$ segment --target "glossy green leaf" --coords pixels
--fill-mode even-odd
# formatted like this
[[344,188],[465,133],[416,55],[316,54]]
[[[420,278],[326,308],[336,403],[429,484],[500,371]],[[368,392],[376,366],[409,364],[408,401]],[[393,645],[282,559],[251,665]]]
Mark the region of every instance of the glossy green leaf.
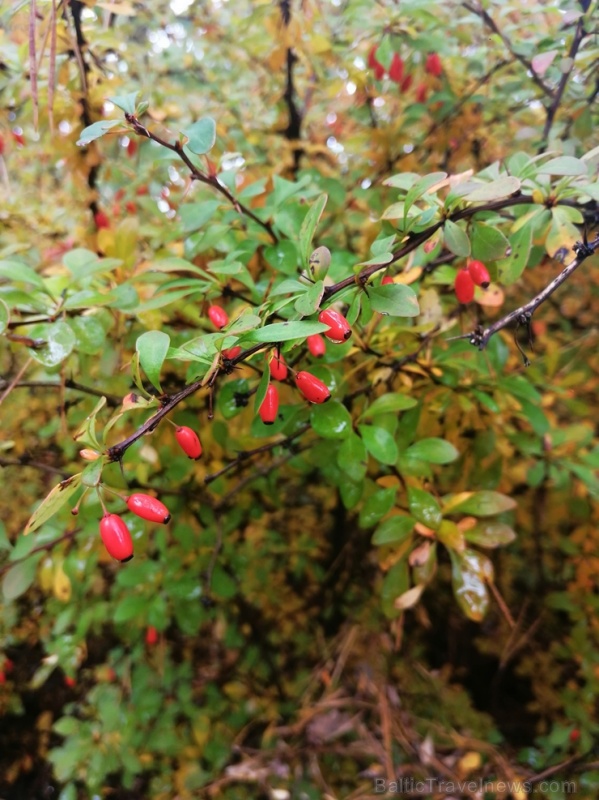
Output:
[[488,609],[489,601],[487,583],[493,580],[493,566],[487,557],[472,550],[465,550],[460,556],[450,549],[452,568],[452,582],[454,595],[462,611],[469,619],[479,622],[483,619]]
[[[237,415],[248,405],[249,399],[249,384],[246,379],[228,380],[222,385],[217,396],[217,405],[218,409],[225,419],[231,419]],[[268,369],[264,371],[268,376]]]
[[398,393],[388,393],[377,398],[361,415],[361,419],[368,419],[381,414],[394,413],[412,408],[418,403],[415,399],[407,395]]
[[148,603],[148,597],[144,594],[126,594],[118,603],[114,611],[113,618],[114,623],[119,624],[134,620],[138,623],[146,618]]
[[373,526],[393,508],[397,492],[395,487],[387,488],[381,488],[377,486],[375,490],[366,500],[360,512],[359,519],[359,526],[362,528],[368,528]]
[[42,553],[32,555],[25,560],[17,563],[8,570],[3,577],[2,582],[2,592],[5,603],[16,599],[26,592],[32,584],[35,578],[39,562],[42,557]]
[[559,157],[551,159],[538,167],[537,172],[541,174],[548,174],[558,176],[580,176],[588,174],[588,166],[586,162],[580,159],[570,156],[559,156]]
[[355,482],[350,480],[344,480],[339,487],[339,491],[343,504],[347,510],[352,510],[358,504],[362,496],[364,489],[364,481],[359,481]]
[[102,444],[96,433],[96,423],[97,415],[103,408],[106,404],[106,397],[101,397],[90,414],[86,418],[81,425],[73,435],[74,440],[80,445],[88,445],[100,452],[103,449]]
[[124,124],[119,120],[101,120],[88,126],[82,131],[76,144],[79,146],[86,146],[97,139],[103,136],[115,127]]
[[338,451],[337,460],[338,465],[343,472],[347,474],[350,480],[357,482],[363,479],[366,473],[368,456],[363,440],[355,433],[352,430],[342,443]]
[[501,199],[509,196],[520,190],[521,182],[517,177],[511,176],[503,176],[498,179],[482,185],[473,190],[463,197],[470,202],[487,202]]
[[511,250],[511,246],[510,242],[503,232],[496,227],[479,222],[474,222],[471,227],[471,235],[472,257],[485,262],[494,261],[505,258]]
[[411,537],[416,521],[413,517],[405,515],[395,515],[386,520],[379,525],[372,538],[372,544],[379,546],[402,543]]
[[415,201],[425,194],[435,185],[447,178],[447,173],[443,172],[436,172],[424,176],[413,185],[407,193],[404,202],[404,222],[406,221],[409,210]]
[[108,98],[113,104],[127,114],[134,115],[136,111],[136,104],[139,93],[138,90],[124,95],[114,96]]
[[297,273],[299,259],[297,247],[293,242],[287,240],[283,240],[275,244],[267,247],[264,251],[264,256],[268,263],[277,271],[289,275],[293,275]]
[[468,495],[455,504],[451,502],[447,503],[444,497],[444,505],[445,513],[470,515],[481,517],[493,516],[508,511],[513,510],[516,506],[516,502],[510,497],[495,491],[483,490]]
[[305,321],[301,320],[281,323],[274,323],[252,331],[243,338],[250,341],[257,342],[281,342],[296,339],[305,338],[310,335],[328,330],[328,326],[319,322]]
[[465,539],[470,543],[487,548],[495,548],[509,544],[516,539],[516,534],[510,526],[495,520],[487,520],[477,523],[477,525],[465,531]]
[[321,279],[305,290],[305,291],[295,302],[294,307],[300,316],[308,316],[314,314],[320,306],[324,291],[324,284]]
[[87,464],[81,474],[82,478],[82,485],[89,487],[95,487],[99,485],[101,481],[102,471],[106,464],[106,460],[105,457],[101,457]]
[[208,116],[200,119],[182,132],[188,139],[186,146],[191,152],[200,155],[208,153],[214,145],[216,140],[216,124],[213,118]]
[[317,434],[323,438],[330,439],[343,439],[348,437],[352,431],[352,420],[351,416],[345,407],[339,402],[331,399],[328,403],[311,405],[310,418],[312,427]]
[[0,334],[2,334],[6,329],[10,320],[10,312],[8,307],[6,303],[2,300],[0,300]]
[[464,230],[451,220],[446,220],[443,228],[444,234],[444,243],[449,251],[460,257],[465,257],[469,256],[471,251],[470,240]]
[[311,205],[302,223],[299,234],[299,243],[301,262],[304,269],[308,267],[308,261],[312,248],[312,244],[315,232],[327,202],[328,198],[326,194],[322,194]]
[[359,425],[358,428],[367,450],[373,458],[383,464],[392,465],[397,461],[398,455],[398,449],[395,440],[385,428],[369,425]]
[[446,464],[450,463],[458,458],[459,454],[456,448],[451,443],[439,438],[432,437],[419,440],[408,448],[405,453],[406,455],[429,463],[440,464]]
[[165,332],[155,330],[149,331],[139,336],[136,342],[136,351],[139,356],[139,363],[153,386],[161,390],[160,379],[160,373],[170,345],[170,337]]
[[519,279],[523,272],[528,262],[532,245],[532,225],[526,225],[511,235],[509,241],[511,249],[510,255],[504,259],[497,261],[497,265],[498,277],[502,284],[509,286]]
[[60,319],[52,323],[36,325],[33,336],[41,339],[46,343],[40,347],[28,348],[30,355],[37,361],[47,367],[54,367],[66,360],[73,350],[76,340],[73,331],[66,321]]
[[408,488],[408,504],[410,512],[414,518],[433,530],[437,530],[441,524],[442,516],[441,510],[435,497],[428,492],[418,488]]
[[408,286],[401,284],[387,284],[389,285],[368,288],[368,296],[373,310],[382,314],[401,317],[412,317],[417,316],[420,312],[417,298],[413,290]]
[[73,496],[77,492],[81,485],[82,479],[82,473],[78,473],[62,481],[54,487],[33,513],[25,527],[22,535],[26,535],[36,530],[61,509]]

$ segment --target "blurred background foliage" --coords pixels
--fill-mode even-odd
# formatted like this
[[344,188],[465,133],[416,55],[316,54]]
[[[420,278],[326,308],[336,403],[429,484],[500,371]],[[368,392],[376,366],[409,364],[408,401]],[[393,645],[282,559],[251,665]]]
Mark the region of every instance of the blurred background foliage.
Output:
[[[523,329],[515,333],[533,362],[526,369],[511,330],[492,337],[483,353],[453,337],[489,323],[536,295],[573,257],[573,243],[597,232],[599,55],[596,2],[379,2],[352,0],[77,2],[16,2],[0,13],[0,411],[0,576],[0,794],[6,798],[303,798],[371,796],[375,779],[484,780],[488,797],[526,797],[523,780],[553,800],[572,794],[559,781],[576,780],[576,797],[596,797],[599,781],[597,700],[599,689],[597,351],[598,259],[591,256],[535,314],[533,352]],[[303,338],[283,346],[288,362],[314,371],[335,393],[327,406],[307,408],[289,381],[281,385],[282,417],[271,430],[255,419],[254,398],[265,362],[263,350],[218,379],[215,392],[198,391],[170,417],[200,432],[205,454],[196,464],[179,453],[171,426],[162,424],[102,471],[106,486],[158,494],[174,517],[164,529],[124,514],[135,541],[135,560],[119,566],[104,553],[98,536],[99,500],[88,494],[75,518],[66,505],[28,537],[21,534],[34,508],[59,481],[82,470],[81,441],[73,438],[103,395],[97,428],[118,417],[104,444],[112,446],[134,432],[158,403],[148,380],[138,390],[132,379],[137,338],[149,330],[169,333],[171,349],[161,364],[161,389],[170,396],[207,372],[219,342],[205,316],[207,300],[225,306],[231,316],[291,316],[299,288],[301,222],[323,192],[329,198],[313,242],[333,251],[328,285],[354,275],[360,262],[391,252],[441,219],[439,227],[387,271],[419,298],[419,317],[380,316],[356,287],[338,297],[355,330],[350,343],[328,346],[321,363],[306,354]],[[142,125],[170,144],[200,118],[216,121],[216,142],[207,155],[192,159],[209,180],[192,182],[177,153],[136,134],[112,100],[133,92],[148,105]],[[457,306],[452,281],[469,252],[488,263],[494,284],[469,307]],[[473,179],[490,205],[452,227],[442,221],[464,206],[456,186]],[[86,147],[78,145],[83,129],[101,119],[124,121]],[[510,177],[530,202],[517,205],[492,182]],[[421,176],[435,174],[415,205],[404,215],[406,196]],[[122,503],[105,494],[110,510],[121,514]],[[121,404],[132,390],[147,400]]]

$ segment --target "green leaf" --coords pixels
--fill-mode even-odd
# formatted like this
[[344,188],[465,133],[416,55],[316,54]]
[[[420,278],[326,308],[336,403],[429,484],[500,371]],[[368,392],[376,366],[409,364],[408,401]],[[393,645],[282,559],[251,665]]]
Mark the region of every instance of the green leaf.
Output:
[[145,620],[148,606],[148,597],[144,595],[132,595],[130,594],[123,597],[117,605],[112,618],[114,623],[122,623],[134,620],[140,621]]
[[23,561],[16,564],[9,569],[4,576],[2,582],[2,591],[5,602],[9,602],[24,594],[34,581],[38,564],[42,557],[42,553],[37,553]]
[[477,523],[477,525],[464,532],[465,539],[469,542],[482,547],[491,548],[495,548],[509,544],[516,539],[516,534],[510,526],[495,520],[484,521]]
[[86,465],[82,473],[82,482],[84,486],[91,487],[97,487],[100,483],[103,469],[106,464],[105,457],[101,457]]
[[24,536],[36,530],[55,514],[59,509],[63,507],[78,490],[82,481],[82,473],[78,473],[64,480],[54,487],[33,513],[23,532]]
[[432,437],[423,439],[410,446],[405,452],[407,456],[431,463],[436,464],[447,464],[456,460],[459,456],[459,452],[451,443],[439,438]]
[[444,227],[444,243],[449,251],[460,257],[466,257],[470,255],[471,250],[470,245],[470,241],[467,235],[457,224],[450,220],[446,220]]
[[506,257],[511,248],[510,242],[504,234],[498,229],[490,225],[478,222],[473,222],[471,228],[472,258],[486,262],[493,261]]
[[81,132],[80,137],[76,143],[79,146],[86,146],[95,140],[103,136],[113,128],[122,124],[120,120],[101,120],[87,127]]
[[385,428],[368,425],[359,425],[358,428],[368,452],[378,461],[383,464],[392,465],[396,463],[399,454],[396,442],[390,433]]
[[309,259],[312,249],[312,243],[315,231],[325,207],[328,199],[327,194],[322,194],[312,204],[305,217],[300,228],[299,237],[299,245],[302,267],[307,268]]
[[586,162],[571,156],[561,156],[556,158],[551,159],[537,168],[538,174],[549,174],[559,176],[579,176],[588,174],[588,166]]
[[511,176],[505,176],[480,186],[463,197],[463,199],[472,202],[487,202],[508,197],[521,189],[521,181],[517,177]]
[[136,111],[136,103],[139,90],[122,95],[108,98],[113,104],[127,114],[134,115]]
[[339,449],[337,457],[337,463],[341,470],[353,481],[357,482],[363,479],[367,470],[367,452],[363,441],[357,434],[352,431],[343,442]]
[[416,521],[413,517],[405,515],[395,515],[381,523],[375,532],[372,538],[372,544],[379,546],[402,543],[411,537]]
[[452,580],[454,595],[462,611],[469,619],[479,622],[484,618],[489,604],[489,598],[486,583],[493,580],[493,566],[487,557],[472,550],[466,550],[459,555],[453,550],[449,550],[452,564]]
[[451,502],[451,498],[444,498],[444,509],[445,513],[471,515],[479,517],[484,517],[491,516],[512,510],[516,507],[516,503],[511,497],[494,491],[485,490],[473,493],[455,504]]
[[408,488],[408,503],[410,512],[417,520],[433,530],[437,530],[441,524],[442,518],[441,510],[435,497],[424,490],[417,488]]
[[41,277],[30,267],[24,263],[19,261],[0,260],[0,277],[4,277],[17,283],[28,283],[42,289],[45,289],[44,283]]
[[405,317],[412,317],[417,316],[420,312],[418,301],[414,292],[410,287],[402,284],[391,284],[383,286],[375,287],[367,289],[369,299],[373,310],[386,315]]
[[[249,382],[245,379],[235,379],[223,384],[219,391],[217,403],[218,409],[225,419],[231,419],[243,411],[249,401]],[[268,368],[264,371],[268,375]]]
[[250,332],[244,339],[256,342],[279,342],[303,338],[316,333],[322,333],[330,327],[320,322],[300,321],[290,321],[292,322],[277,323],[271,324]]
[[190,151],[198,155],[208,153],[214,145],[216,140],[216,125],[214,119],[208,116],[202,118],[183,131],[183,133],[188,139],[186,146]]
[[323,438],[328,439],[343,439],[349,436],[352,431],[352,419],[347,409],[340,402],[332,400],[324,404],[319,404],[311,406],[310,418],[312,427],[317,434]]
[[10,320],[10,314],[9,309],[6,303],[2,300],[0,300],[0,334],[2,334],[6,329]]
[[270,381],[270,366],[268,361],[266,361],[261,378],[256,391],[254,406],[254,413],[258,414],[260,408],[265,398]]
[[439,183],[447,178],[447,173],[443,172],[436,172],[424,176],[414,184],[408,192],[404,200],[404,223],[406,222],[409,210],[415,201],[428,192],[430,188]]
[[277,271],[287,275],[291,275],[296,273],[298,269],[298,251],[295,243],[288,240],[283,240],[275,244],[268,246],[264,251],[264,256],[267,262]]
[[381,396],[374,401],[361,415],[361,419],[369,419],[377,415],[382,414],[392,413],[409,409],[417,405],[417,401],[408,395],[396,393],[389,393]]
[[526,225],[511,235],[509,241],[511,248],[511,253],[508,257],[497,262],[498,277],[502,284],[507,286],[512,284],[518,280],[522,274],[528,262],[532,245],[532,225]]
[[106,398],[102,397],[88,416],[72,437],[79,444],[84,444],[89,445],[100,452],[103,448],[96,434],[96,419],[97,415],[106,404]]
[[396,487],[385,488],[381,488],[377,486],[373,494],[370,495],[364,504],[359,516],[359,526],[362,528],[368,528],[373,526],[392,509],[395,502],[396,494]]
[[36,325],[32,336],[43,339],[45,343],[42,347],[28,348],[30,355],[37,361],[47,367],[53,367],[63,362],[71,353],[76,342],[75,334],[66,321],[60,319],[53,323]]
[[160,373],[170,345],[170,337],[165,333],[161,331],[148,331],[137,338],[136,345],[136,351],[139,356],[139,362],[151,383],[162,392],[160,382]]
[[384,579],[381,592],[381,603],[383,611],[387,617],[392,618],[397,617],[400,611],[395,608],[395,602],[396,598],[404,594],[409,588],[409,576],[407,563],[405,558],[402,558],[391,567]]
[[320,279],[307,289],[296,301],[294,305],[297,312],[302,316],[306,316],[314,314],[320,305],[324,291],[324,283]]

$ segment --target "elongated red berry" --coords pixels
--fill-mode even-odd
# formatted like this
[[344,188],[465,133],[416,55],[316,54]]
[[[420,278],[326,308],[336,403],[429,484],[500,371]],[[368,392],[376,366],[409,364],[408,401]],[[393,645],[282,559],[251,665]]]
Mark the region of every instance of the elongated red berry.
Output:
[[119,515],[106,513],[100,523],[100,532],[102,540],[108,552],[112,557],[121,562],[129,561],[133,556],[133,544],[130,532],[125,523]]
[[406,92],[411,88],[413,81],[413,77],[410,73],[403,78],[403,79],[400,85],[400,89],[402,93]]
[[481,261],[473,260],[468,265],[468,271],[474,283],[475,284],[485,289],[490,285],[490,275],[485,265]]
[[458,301],[463,304],[471,302],[474,297],[475,286],[468,269],[460,269],[457,274],[454,286],[456,296]]
[[416,101],[419,103],[425,103],[427,99],[428,95],[428,86],[424,83],[420,83],[416,89]]
[[107,215],[104,211],[100,210],[94,214],[94,219],[97,229],[105,229],[110,227],[110,221]]
[[200,458],[202,454],[202,448],[200,440],[197,434],[196,434],[191,428],[184,426],[176,428],[175,434],[178,443],[187,456],[191,459],[196,460]]
[[326,385],[312,374],[306,371],[299,371],[296,376],[296,384],[299,390],[306,400],[310,402],[319,404],[325,402],[330,399],[331,395]]
[[443,71],[441,60],[439,56],[436,52],[433,52],[428,55],[425,62],[425,71],[430,74],[436,77],[440,77]]
[[219,306],[215,305],[211,305],[208,309],[208,316],[210,320],[216,328],[221,329],[225,327],[228,324],[229,320],[227,312]]
[[318,318],[320,322],[329,326],[329,330],[324,334],[328,339],[336,343],[340,343],[345,341],[351,337],[351,329],[344,316],[338,312],[332,309],[325,309],[320,313]]
[[369,51],[368,60],[368,66],[374,71],[375,77],[378,81],[382,79],[385,71],[383,65],[378,61],[376,57],[377,45],[373,45]]
[[145,643],[149,646],[154,646],[158,641],[159,635],[157,629],[153,626],[148,626],[145,635]]
[[326,350],[326,344],[323,338],[320,334],[315,334],[307,337],[307,341],[308,349],[311,355],[315,357],[321,357],[325,354]]
[[404,63],[402,59],[398,53],[394,53],[389,70],[389,77],[393,82],[399,83],[402,81],[404,74]]
[[242,347],[238,345],[233,347],[226,349],[222,351],[222,357],[229,360],[232,360],[238,356],[242,351]]
[[283,381],[287,379],[288,369],[283,356],[275,354],[270,362],[270,376],[276,380]]
[[385,276],[382,280],[381,285],[387,285],[394,284],[394,279],[390,276]]
[[164,504],[154,497],[141,493],[135,493],[127,498],[127,505],[130,511],[140,517],[149,521],[165,524],[171,519],[170,513]]
[[279,398],[278,391],[275,385],[271,383],[269,383],[266,394],[259,410],[259,414],[264,424],[269,425],[274,423],[277,416],[279,404]]
[[64,679],[64,684],[69,688],[74,688],[76,684],[76,679],[70,676],[65,676]]

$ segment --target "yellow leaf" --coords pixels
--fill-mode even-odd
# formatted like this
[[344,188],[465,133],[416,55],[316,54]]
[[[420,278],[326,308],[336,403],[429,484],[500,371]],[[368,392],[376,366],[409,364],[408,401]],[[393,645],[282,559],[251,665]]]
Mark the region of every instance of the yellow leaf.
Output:
[[53,591],[56,598],[63,602],[68,602],[71,596],[71,584],[70,580],[64,571],[61,561],[56,566],[53,579]]
[[482,760],[480,753],[472,751],[469,751],[460,759],[457,765],[457,770],[460,776],[466,776],[481,766]]

